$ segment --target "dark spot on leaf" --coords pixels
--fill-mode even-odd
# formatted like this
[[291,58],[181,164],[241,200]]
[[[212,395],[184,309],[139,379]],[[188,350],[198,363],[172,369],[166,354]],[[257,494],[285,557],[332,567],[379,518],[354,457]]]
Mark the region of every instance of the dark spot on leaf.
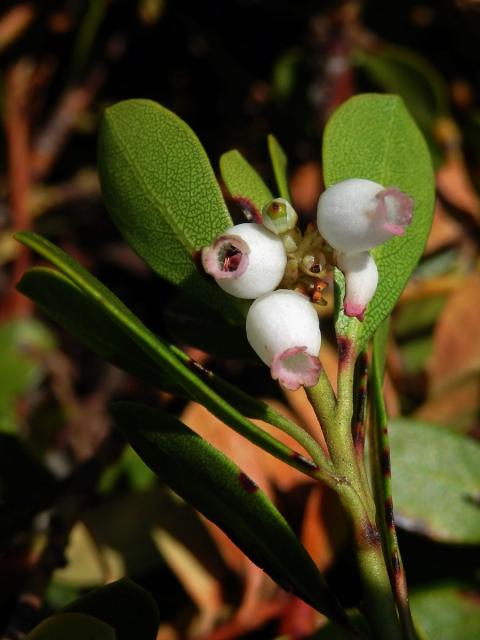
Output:
[[253,493],[258,490],[258,486],[248,475],[243,472],[240,472],[239,477],[240,484],[241,484],[243,488],[248,492],[246,493]]
[[315,471],[319,469],[318,465],[316,463],[297,452],[293,452],[291,456],[291,457],[307,469]]
[[380,535],[377,528],[375,524],[369,521],[364,521],[362,524],[362,534],[363,538],[362,542],[362,546],[378,546],[381,544],[381,540]]
[[232,199],[241,208],[247,220],[260,224],[262,223],[262,215],[261,213],[251,200],[243,196],[237,196]]
[[399,556],[397,552],[393,551],[391,555],[392,569],[394,575],[398,575],[402,570],[402,569]]
[[390,450],[388,446],[384,446],[382,453],[382,458],[381,462],[382,466],[382,469],[384,476],[389,477],[391,476],[390,455]]
[[388,497],[385,502],[385,514],[387,526],[392,529],[394,528],[394,517],[393,504],[392,497]]

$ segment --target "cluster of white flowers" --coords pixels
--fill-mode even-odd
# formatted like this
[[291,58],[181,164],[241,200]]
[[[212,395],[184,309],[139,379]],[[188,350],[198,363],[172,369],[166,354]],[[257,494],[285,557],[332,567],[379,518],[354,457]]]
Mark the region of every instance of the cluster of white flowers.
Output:
[[[212,276],[223,290],[236,297],[255,300],[249,310],[246,323],[247,339],[260,358],[270,367],[272,376],[286,388],[294,390],[303,385],[314,386],[318,380],[321,368],[319,357],[321,337],[318,315],[309,298],[301,292],[285,288],[277,289],[284,277],[288,259],[298,247],[295,238],[302,235],[296,228],[298,218],[292,206],[282,198],[277,198],[263,208],[263,224],[249,223],[239,224],[227,230],[210,245],[202,250],[202,261],[205,271]],[[348,179],[323,191],[318,203],[317,222],[319,233],[335,252],[337,266],[344,272],[346,284],[344,314],[362,320],[366,306],[375,293],[378,280],[377,268],[369,250],[396,235],[402,235],[412,219],[413,200],[395,187],[385,188],[380,184],[364,179]]]

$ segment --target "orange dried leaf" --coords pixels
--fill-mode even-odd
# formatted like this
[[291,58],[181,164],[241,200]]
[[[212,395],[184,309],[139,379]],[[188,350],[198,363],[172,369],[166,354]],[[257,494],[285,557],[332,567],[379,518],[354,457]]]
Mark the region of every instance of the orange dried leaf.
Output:
[[436,395],[446,388],[475,373],[480,371],[480,323],[478,319],[478,301],[480,297],[480,275],[474,274],[464,280],[463,285],[449,298],[444,307],[436,326],[434,334],[434,350],[429,365],[430,394]]

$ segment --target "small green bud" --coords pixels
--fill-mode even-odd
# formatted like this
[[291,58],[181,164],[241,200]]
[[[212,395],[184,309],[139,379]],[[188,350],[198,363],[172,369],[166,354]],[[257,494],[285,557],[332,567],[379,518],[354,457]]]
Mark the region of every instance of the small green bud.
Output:
[[265,205],[262,212],[263,223],[269,230],[278,235],[283,234],[291,230],[296,226],[298,219],[297,213],[288,201],[283,198],[276,198]]

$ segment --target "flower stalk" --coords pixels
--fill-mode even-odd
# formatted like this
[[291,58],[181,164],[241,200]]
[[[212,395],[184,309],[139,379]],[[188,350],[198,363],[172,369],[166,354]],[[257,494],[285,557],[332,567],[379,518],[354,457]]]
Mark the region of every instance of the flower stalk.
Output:
[[333,411],[331,397],[323,380],[315,387],[306,391],[322,427],[337,480],[337,490],[340,500],[350,519],[352,526],[354,547],[364,595],[362,608],[369,622],[375,640],[402,640],[402,634],[376,519],[375,505],[364,476],[363,461],[357,455],[352,433],[352,421],[354,417],[354,389],[355,367],[357,359],[357,339],[360,323],[356,321],[348,334],[338,336],[339,349],[338,388],[337,397]]

